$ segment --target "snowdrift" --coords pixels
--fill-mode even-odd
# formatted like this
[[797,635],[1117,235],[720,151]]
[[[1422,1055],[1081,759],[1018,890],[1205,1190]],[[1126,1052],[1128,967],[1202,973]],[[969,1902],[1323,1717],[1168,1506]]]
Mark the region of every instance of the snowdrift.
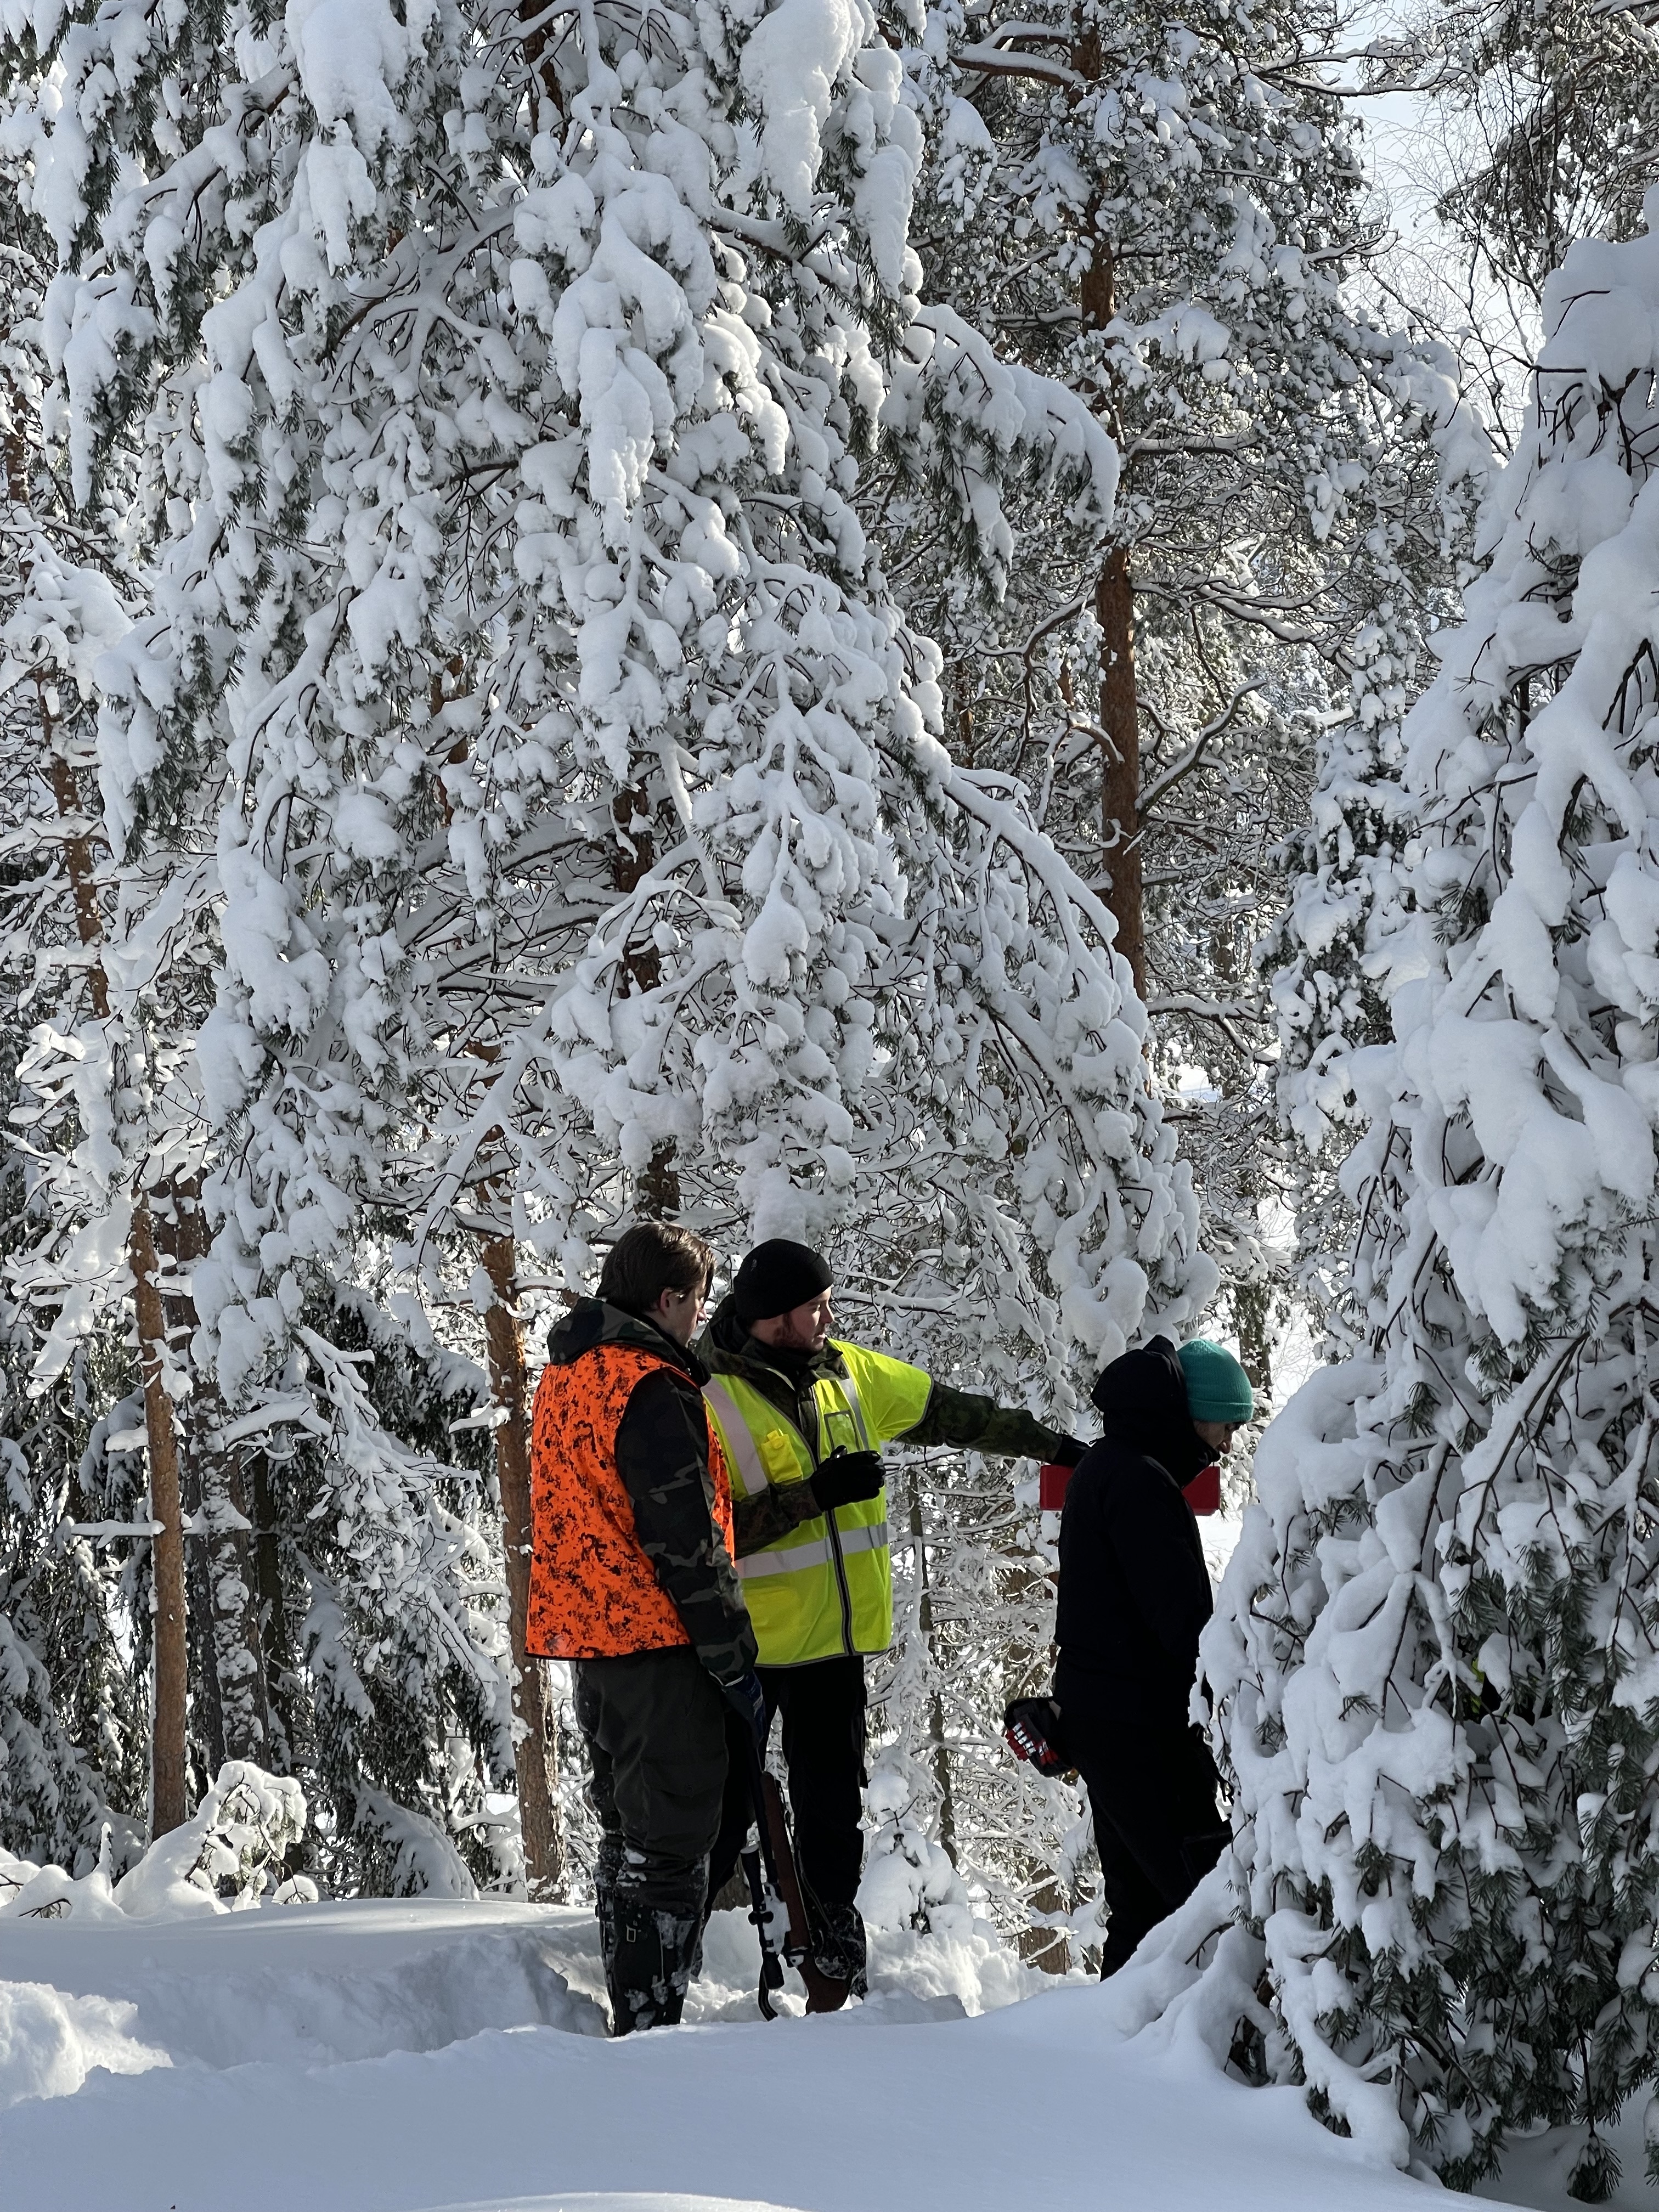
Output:
[[[873,1934],[872,1999],[835,2017],[759,2022],[752,2001],[758,1954],[741,1914],[716,1916],[684,2027],[614,2043],[605,2039],[597,1930],[591,1914],[499,1901],[414,1900],[234,1905],[212,1896],[151,1916],[81,1910],[90,1890],[49,1917],[0,1917],[0,2212],[452,2212],[452,2207],[578,2212],[1399,2212],[1429,2202],[1425,2188],[1319,2129],[1293,2090],[1250,2091],[1224,2078],[1177,2006],[1152,2034],[1124,2033],[1157,1992],[1139,1968],[1112,1987],[1052,1982],[990,1944],[897,1930]],[[1150,1968],[1166,1994],[1176,1970]]]
[[[282,1863],[306,1816],[297,1790],[249,1767],[228,1765],[197,1814],[116,1881],[104,1864],[80,1879],[0,1856],[0,2212],[1402,2212],[1431,2200],[1376,2146],[1339,2140],[1316,2125],[1296,2089],[1249,2090],[1224,2075],[1225,1976],[1196,1973],[1191,1956],[1228,1913],[1216,1875],[1111,1984],[1054,1980],[1024,1965],[963,1908],[932,1931],[872,1926],[872,1996],[834,2017],[805,2019],[793,1978],[787,2015],[769,2027],[755,2013],[758,1948],[741,1912],[715,1915],[682,2029],[608,2040],[596,1923],[586,1911],[489,1899],[316,1900]],[[1527,2202],[1563,2206],[1571,2145],[1523,2146]]]

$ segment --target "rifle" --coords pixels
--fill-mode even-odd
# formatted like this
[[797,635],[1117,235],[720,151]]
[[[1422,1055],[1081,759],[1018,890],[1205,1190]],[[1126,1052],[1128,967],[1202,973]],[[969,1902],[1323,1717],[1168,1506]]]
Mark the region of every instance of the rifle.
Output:
[[[785,1963],[796,1967],[805,1984],[807,2013],[828,2013],[840,2008],[846,2002],[849,1985],[821,1972],[811,1955],[808,1917],[782,1797],[775,1778],[763,1766],[758,1748],[751,1741],[749,1748],[750,1790],[756,1816],[756,1844],[745,1847],[740,1858],[751,1899],[750,1920],[758,1934],[763,1958],[757,2001],[763,2018],[776,2017],[771,1995],[782,1985]],[[781,1943],[777,1931],[781,1919],[786,1928]]]

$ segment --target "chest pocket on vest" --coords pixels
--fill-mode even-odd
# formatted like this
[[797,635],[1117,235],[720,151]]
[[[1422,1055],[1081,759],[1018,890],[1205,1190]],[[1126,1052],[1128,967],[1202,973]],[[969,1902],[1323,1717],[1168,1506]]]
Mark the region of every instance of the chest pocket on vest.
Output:
[[782,1430],[774,1429],[762,1434],[757,1441],[757,1450],[769,1480],[775,1485],[804,1480],[804,1474],[797,1452],[787,1433]]

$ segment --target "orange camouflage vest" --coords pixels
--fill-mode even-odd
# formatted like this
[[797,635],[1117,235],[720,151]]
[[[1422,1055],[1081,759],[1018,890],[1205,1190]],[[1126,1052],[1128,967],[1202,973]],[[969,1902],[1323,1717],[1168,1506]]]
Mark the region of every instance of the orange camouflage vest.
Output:
[[[633,1390],[648,1373],[672,1363],[637,1347],[601,1343],[568,1365],[549,1365],[543,1373],[534,1403],[532,1457],[532,1541],[526,1646],[533,1656],[562,1659],[616,1656],[690,1644],[681,1617],[638,1540],[631,1501],[614,1462],[617,1433]],[[730,1553],[734,1551],[730,1475],[722,1445],[710,1425],[708,1457],[714,1489],[714,1520]]]

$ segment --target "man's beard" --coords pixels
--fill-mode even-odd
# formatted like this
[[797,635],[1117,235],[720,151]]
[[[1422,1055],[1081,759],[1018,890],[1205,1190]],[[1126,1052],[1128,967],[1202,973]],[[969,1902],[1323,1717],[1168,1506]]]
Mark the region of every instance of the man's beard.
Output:
[[803,1333],[793,1327],[787,1327],[785,1333],[780,1339],[776,1348],[801,1356],[811,1356],[821,1350],[828,1339],[829,1328],[827,1324],[822,1334]]

